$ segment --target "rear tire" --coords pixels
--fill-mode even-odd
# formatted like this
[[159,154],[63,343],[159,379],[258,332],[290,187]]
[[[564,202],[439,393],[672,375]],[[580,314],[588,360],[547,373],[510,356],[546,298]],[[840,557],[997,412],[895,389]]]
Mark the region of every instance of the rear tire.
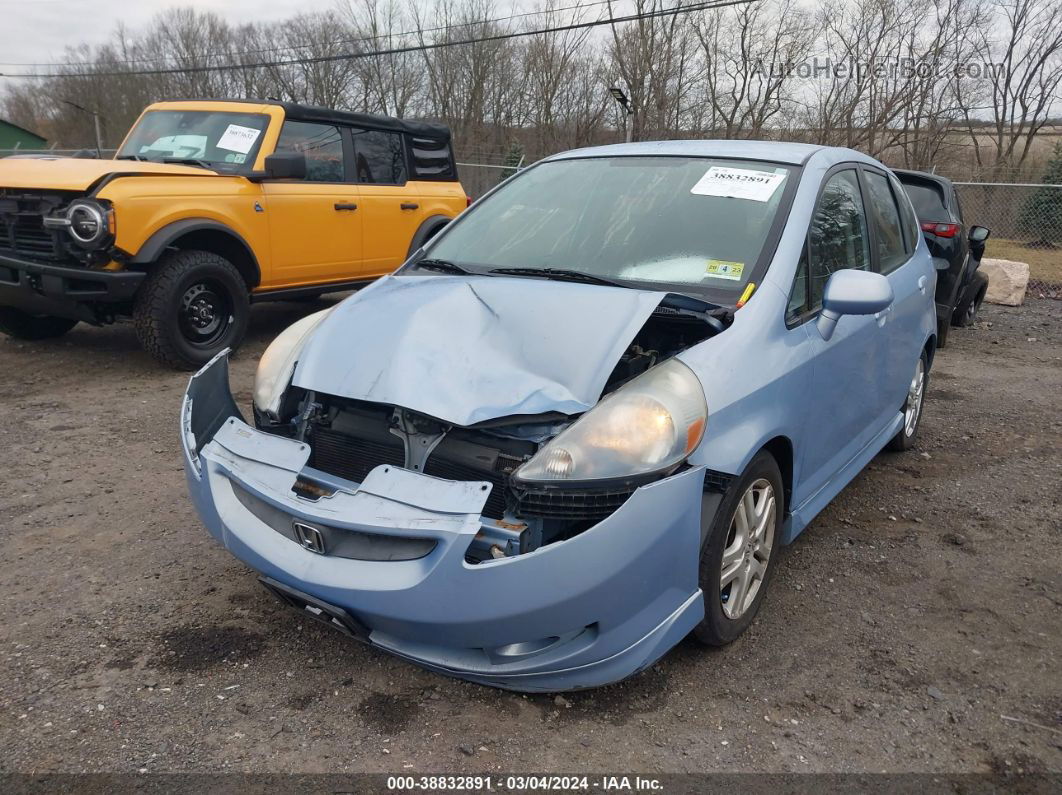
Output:
[[696,638],[706,645],[721,646],[733,642],[751,625],[764,599],[781,547],[781,531],[785,508],[782,478],[778,464],[768,451],[760,451],[728,490],[713,519],[711,528],[701,547],[699,579],[704,601],[705,617],[693,631]]
[[966,300],[962,301],[956,308],[952,320],[953,324],[960,327],[972,327],[976,322],[980,307],[987,291],[987,279],[979,273],[974,276],[975,282],[967,293],[971,296]]
[[887,449],[894,452],[904,452],[914,447],[919,431],[924,407],[925,395],[928,387],[929,375],[927,353],[923,351],[916,366],[905,402],[903,406],[904,423],[899,432],[888,442]]
[[937,320],[937,336],[936,345],[937,349],[945,347],[950,329],[950,322],[947,320]]
[[63,336],[78,324],[78,320],[42,315],[32,315],[11,307],[0,307],[0,332],[16,339],[31,341],[36,341],[57,338]]
[[225,259],[210,252],[187,250],[168,253],[157,262],[137,294],[133,314],[135,331],[143,348],[159,362],[177,369],[194,369],[204,364],[225,348],[236,348],[245,336],[249,315],[248,287],[235,267]]

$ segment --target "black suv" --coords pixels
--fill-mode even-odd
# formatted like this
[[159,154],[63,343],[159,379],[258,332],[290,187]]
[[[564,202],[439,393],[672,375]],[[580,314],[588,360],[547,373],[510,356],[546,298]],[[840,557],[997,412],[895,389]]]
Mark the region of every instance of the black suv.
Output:
[[971,326],[987,291],[988,277],[977,271],[991,230],[981,226],[966,227],[957,193],[951,181],[941,176],[922,172],[893,169],[895,174],[903,185],[914,207],[937,271],[937,282],[935,295],[938,328],[937,347],[945,346],[950,326]]

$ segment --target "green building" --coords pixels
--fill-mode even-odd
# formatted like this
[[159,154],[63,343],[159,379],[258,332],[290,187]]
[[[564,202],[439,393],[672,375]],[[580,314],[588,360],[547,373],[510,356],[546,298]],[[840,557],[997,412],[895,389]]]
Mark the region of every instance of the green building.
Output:
[[47,143],[46,139],[32,132],[0,118],[0,150],[21,149],[33,150],[46,148]]

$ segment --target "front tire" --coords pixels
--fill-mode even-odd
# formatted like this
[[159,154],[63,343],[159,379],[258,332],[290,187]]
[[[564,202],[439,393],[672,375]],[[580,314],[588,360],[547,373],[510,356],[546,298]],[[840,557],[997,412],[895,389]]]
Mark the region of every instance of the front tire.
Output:
[[903,452],[912,448],[917,439],[924,406],[925,395],[928,385],[928,355],[923,351],[915,368],[915,372],[909,385],[909,391],[903,407],[903,425],[900,430],[887,445],[888,450],[896,452]]
[[248,288],[236,268],[224,258],[209,252],[188,250],[169,253],[160,259],[138,292],[133,313],[135,331],[142,347],[158,361],[175,369],[195,369],[204,364],[225,348],[236,348],[243,339],[248,324],[249,310]]
[[768,451],[761,451],[755,456],[739,479],[732,484],[717,511],[701,549],[699,578],[704,600],[705,617],[693,631],[696,638],[706,645],[719,646],[729,644],[746,631],[754,619],[764,599],[780,550],[784,503],[783,483],[778,463]]
[[36,341],[57,338],[66,334],[80,321],[76,320],[44,315],[32,315],[11,307],[0,307],[0,332],[16,339],[31,341]]

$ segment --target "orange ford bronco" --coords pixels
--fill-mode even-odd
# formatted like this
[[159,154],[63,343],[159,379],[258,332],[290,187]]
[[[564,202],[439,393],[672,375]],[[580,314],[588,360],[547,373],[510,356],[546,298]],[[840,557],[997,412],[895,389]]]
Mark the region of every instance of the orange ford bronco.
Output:
[[314,297],[326,291],[344,290],[392,271],[468,205],[458,178],[447,127],[276,101],[164,101],[147,107],[111,161],[40,156],[0,160],[0,331],[23,340],[62,336],[80,321],[98,325],[131,316],[141,345],[159,361],[178,368],[196,368],[224,348],[237,346],[246,332],[250,301]]

